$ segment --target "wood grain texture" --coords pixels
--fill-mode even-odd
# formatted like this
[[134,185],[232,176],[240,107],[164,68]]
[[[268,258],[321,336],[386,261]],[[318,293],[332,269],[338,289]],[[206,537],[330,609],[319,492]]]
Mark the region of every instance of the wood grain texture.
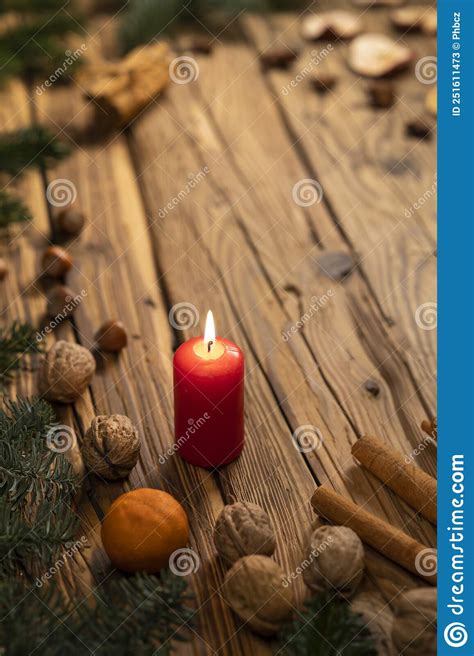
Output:
[[[53,335],[93,347],[95,330],[107,319],[117,317],[127,325],[130,345],[118,356],[98,356],[98,370],[86,395],[71,408],[57,407],[63,422],[74,425],[80,440],[95,414],[126,413],[138,427],[142,445],[139,464],[125,483],[108,483],[90,474],[80,510],[90,545],[64,573],[64,581],[73,596],[79,569],[86,589],[115,574],[100,544],[100,522],[112,501],[125,490],[146,486],[166,489],[185,505],[191,524],[191,546],[200,556],[200,568],[190,581],[196,596],[197,624],[190,646],[177,646],[178,653],[269,654],[272,644],[256,637],[229,611],[220,593],[225,571],[214,550],[211,528],[224,504],[238,499],[258,503],[269,513],[277,533],[276,559],[288,574],[301,564],[314,518],[309,498],[322,482],[420,542],[435,545],[435,528],[352,460],[351,448],[360,436],[373,433],[406,456],[424,441],[419,423],[434,412],[435,331],[421,331],[413,316],[420,303],[435,300],[433,198],[407,219],[403,214],[424,192],[434,171],[434,141],[414,145],[403,136],[403,124],[423,95],[410,76],[400,79],[400,101],[387,115],[368,107],[364,89],[344,65],[344,45],[337,43],[326,64],[340,77],[335,93],[320,98],[303,81],[285,95],[280,92],[302,67],[310,47],[289,71],[262,71],[257,52],[274,39],[296,38],[295,15],[240,18],[237,41],[221,36],[210,57],[195,55],[200,77],[188,85],[173,85],[124,132],[92,138],[87,129],[94,111],[77,86],[55,86],[31,102],[20,85],[5,92],[1,111],[8,121],[38,121],[60,131],[74,146],[73,156],[42,177],[28,173],[19,190],[33,208],[36,221],[7,248],[19,271],[7,278],[6,318],[26,317],[39,326],[44,308],[43,289],[34,284],[42,248],[50,242],[56,209],[45,206],[45,186],[60,177],[72,181],[88,224],[80,237],[67,243],[75,262],[67,284],[86,295],[72,319],[59,326]],[[179,342],[200,333],[207,308],[214,310],[219,333],[239,344],[246,354],[246,447],[239,461],[212,473],[188,465],[172,454],[162,466],[158,458],[172,446],[172,355]],[[402,589],[422,582],[368,547],[365,591],[375,592],[389,604]],[[102,44],[113,53],[113,22],[101,19],[88,28],[93,37],[87,55],[93,60]],[[294,185],[303,179],[317,179],[323,187],[323,200],[307,207],[294,201]],[[168,316],[183,301],[196,307],[196,321],[186,330],[173,329]],[[435,451],[429,447],[415,457],[416,466],[435,474]],[[36,390],[34,376],[22,375],[15,391],[22,394]],[[387,29],[383,12],[367,12],[367,19],[378,29]],[[310,435],[316,448],[302,449],[294,435]],[[295,583],[298,605],[306,594],[300,576]],[[432,42],[420,38],[419,54],[431,51]],[[340,279],[329,276],[341,263],[347,274]]]

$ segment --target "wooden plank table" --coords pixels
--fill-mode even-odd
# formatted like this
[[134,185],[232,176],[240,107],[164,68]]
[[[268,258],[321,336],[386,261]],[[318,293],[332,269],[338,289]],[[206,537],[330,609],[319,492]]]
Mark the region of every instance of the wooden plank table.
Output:
[[[258,638],[229,611],[220,593],[225,570],[216,556],[212,541],[213,525],[223,505],[238,499],[258,503],[268,511],[277,531],[276,561],[289,573],[300,564],[314,518],[309,501],[316,486],[325,483],[431,547],[435,544],[435,529],[351,460],[351,445],[363,434],[375,434],[407,455],[424,441],[420,421],[435,414],[436,331],[420,329],[415,317],[418,307],[436,301],[436,229],[434,193],[425,197],[435,181],[435,138],[419,140],[405,136],[404,123],[422,112],[427,87],[415,78],[413,69],[395,78],[397,101],[389,111],[369,107],[364,81],[349,71],[345,63],[347,44],[338,41],[324,65],[339,77],[335,89],[321,96],[304,80],[282,93],[324,43],[306,46],[288,70],[263,70],[257,54],[274,41],[296,42],[298,15],[259,16],[243,15],[232,27],[238,38],[217,35],[212,55],[194,55],[200,76],[190,84],[173,84],[130,128],[108,139],[91,141],[76,138],[91,119],[93,104],[84,100],[79,86],[56,86],[39,96],[16,82],[3,92],[0,107],[5,130],[37,121],[51,126],[75,143],[73,155],[43,177],[29,172],[18,188],[34,211],[34,223],[1,248],[16,267],[4,285],[2,320],[26,319],[40,326],[44,312],[44,290],[36,279],[42,250],[51,242],[53,214],[45,199],[45,185],[59,177],[72,181],[89,223],[81,236],[68,244],[75,261],[67,283],[86,296],[71,319],[62,323],[49,340],[64,338],[91,347],[94,332],[104,320],[117,316],[126,324],[131,340],[121,356],[103,360],[86,395],[71,408],[57,407],[63,421],[74,426],[80,441],[94,414],[126,413],[139,428],[142,446],[139,464],[125,483],[107,483],[92,476],[79,510],[90,548],[79,552],[63,580],[72,595],[72,571],[78,574],[85,593],[114,573],[100,543],[100,522],[112,500],[126,490],[142,486],[163,488],[179,498],[190,516],[192,549],[200,556],[200,568],[190,579],[196,598],[196,620],[190,645],[177,647],[177,653],[270,654],[271,642]],[[158,457],[173,444],[172,359],[175,346],[202,331],[205,312],[212,307],[220,334],[238,343],[246,354],[246,447],[240,459],[221,470],[207,471],[185,464],[176,454],[160,466]],[[389,605],[404,587],[422,584],[406,572],[368,549],[366,585]],[[366,10],[363,18],[371,29],[392,34],[414,49],[417,58],[435,52],[435,39],[393,32],[385,10]],[[304,207],[294,201],[293,187],[303,179],[317,180],[322,190],[321,201]],[[294,433],[309,424],[321,435],[320,447],[305,454],[295,447]],[[182,331],[173,327],[168,318],[180,302],[194,305],[196,324]],[[102,17],[88,25],[90,58],[108,38],[110,23]],[[353,262],[343,280],[329,276],[327,255],[344,253]],[[416,464],[433,475],[436,471],[435,450],[428,446],[415,459]],[[11,395],[35,392],[35,373],[20,376]],[[304,588],[300,576],[295,581],[298,604],[303,600]],[[407,213],[421,197],[426,199],[415,212]],[[188,194],[186,184],[192,179],[199,179]]]

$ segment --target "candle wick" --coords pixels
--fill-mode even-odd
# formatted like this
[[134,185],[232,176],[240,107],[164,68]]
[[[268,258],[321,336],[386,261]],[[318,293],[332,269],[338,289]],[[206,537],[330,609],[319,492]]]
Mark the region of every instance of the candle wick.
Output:
[[207,345],[208,350],[208,354],[211,350],[211,348],[214,342],[212,341],[214,340],[210,340]]

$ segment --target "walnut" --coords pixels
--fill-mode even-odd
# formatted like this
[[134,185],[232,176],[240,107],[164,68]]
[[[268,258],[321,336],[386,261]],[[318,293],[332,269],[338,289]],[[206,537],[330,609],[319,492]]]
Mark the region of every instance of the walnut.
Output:
[[336,589],[345,596],[352,594],[362,578],[364,567],[364,550],[361,540],[352,529],[342,526],[321,526],[312,533],[310,540],[309,553],[305,561],[306,565],[303,570],[303,578],[306,584],[312,591],[317,592]]
[[214,534],[214,543],[219,554],[226,564],[231,565],[242,556],[254,554],[272,555],[275,549],[275,534],[268,515],[262,508],[255,504],[244,502],[239,502],[224,507],[216,522]]
[[395,603],[395,619],[392,630],[393,641],[399,653],[402,652],[406,656],[431,656],[436,654],[437,630],[436,626],[437,610],[437,593],[436,588],[424,587],[411,590],[400,596]]
[[265,636],[274,634],[291,614],[294,601],[292,590],[285,581],[283,572],[279,565],[266,556],[258,555],[249,555],[238,560],[227,573],[223,587],[224,598],[235,613],[252,628],[255,632]]
[[94,418],[84,438],[82,449],[83,456],[87,466],[100,476],[109,480],[115,480],[127,477],[137,462],[140,449],[139,437],[136,429],[128,417],[121,415],[102,415]]
[[59,340],[47,353],[41,365],[39,377],[39,385],[42,395],[49,400],[68,403],[74,401],[85,391],[91,380],[95,370],[95,360],[87,349],[77,344]]

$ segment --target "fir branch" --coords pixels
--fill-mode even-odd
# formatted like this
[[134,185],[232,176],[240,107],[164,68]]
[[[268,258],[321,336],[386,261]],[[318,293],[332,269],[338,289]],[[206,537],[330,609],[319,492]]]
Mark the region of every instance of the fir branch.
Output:
[[40,441],[32,441],[30,434],[23,434],[19,439],[11,443],[4,441],[0,441],[0,496],[5,496],[14,509],[20,507],[27,501],[27,508],[44,500],[56,502],[64,498],[71,498],[77,486],[77,479],[72,470],[70,462],[62,455],[48,448]]
[[193,611],[188,604],[190,597],[186,592],[186,582],[181,578],[164,571],[159,577],[143,574],[137,574],[126,579],[116,580],[107,583],[73,608],[70,602],[64,599],[57,580],[52,579],[47,589],[29,589],[17,581],[5,581],[0,586],[0,643],[5,647],[4,656],[22,656],[33,651],[51,656],[82,656],[86,653],[93,653],[99,656],[128,656],[135,653],[141,656],[166,656],[172,651],[172,641],[188,639],[185,630],[189,626]]
[[12,224],[21,222],[30,221],[32,217],[28,208],[19,198],[5,191],[0,190],[0,229],[3,229]]
[[46,12],[41,15],[23,16],[20,23],[2,32],[0,39],[0,59],[2,63],[0,74],[2,79],[17,75],[31,78],[41,76],[48,77],[63,64],[66,57],[67,42],[66,37],[70,32],[79,32],[83,29],[80,20],[66,12],[55,12],[49,14]]
[[15,321],[7,328],[0,329],[0,389],[10,382],[13,377],[14,372],[20,368],[22,360],[22,356],[33,353],[38,353],[42,351],[42,344],[37,340],[35,328],[26,323],[22,323]]
[[49,434],[57,426],[52,408],[48,403],[42,400],[21,400],[13,402],[6,402],[4,411],[0,411],[0,497],[5,498],[13,509],[22,511],[23,517],[34,524],[41,517],[36,508],[45,501],[52,504],[70,501],[77,487],[78,482],[70,462],[63,453],[50,448]]
[[127,11],[123,13],[119,34],[119,38],[123,51],[127,52],[138,45],[159,39],[163,34],[171,32],[186,22],[194,21],[212,31],[224,29],[230,18],[238,15],[243,11],[263,12],[282,9],[295,9],[295,5],[303,5],[302,1],[288,0],[188,0],[184,2],[177,0],[130,0]]
[[26,12],[30,14],[38,13],[42,14],[48,11],[52,12],[57,11],[68,6],[71,3],[66,0],[0,0],[0,13],[9,12]]
[[125,14],[120,26],[119,33],[119,38],[123,52],[128,52],[139,44],[152,42],[150,41],[160,38],[165,31],[170,31],[174,23],[178,21],[182,8],[193,4],[193,0],[188,0],[184,3],[180,0],[163,0],[158,4],[156,0],[130,0],[129,10]]
[[45,441],[46,436],[49,429],[56,424],[56,418],[51,405],[42,399],[36,398],[30,399],[21,397],[14,401],[6,400],[4,403],[4,409],[0,411],[0,440],[9,442],[17,439],[26,432],[32,440],[38,440]]
[[5,498],[0,498],[0,572],[12,574],[20,568],[24,568],[31,572],[46,568],[57,558],[66,544],[73,541],[77,528],[78,523],[77,516],[64,504],[59,503],[43,502],[35,509],[34,517],[27,522],[22,516]]
[[0,135],[0,170],[13,174],[19,173],[24,169],[28,167],[44,168],[63,158],[69,154],[70,150],[68,146],[60,141],[47,129],[41,126],[33,126]]
[[284,628],[280,636],[281,648],[284,653],[293,656],[377,656],[374,640],[360,615],[353,612],[347,602],[334,597],[334,593],[322,593],[316,595],[308,601],[303,612],[298,613],[298,617]]

